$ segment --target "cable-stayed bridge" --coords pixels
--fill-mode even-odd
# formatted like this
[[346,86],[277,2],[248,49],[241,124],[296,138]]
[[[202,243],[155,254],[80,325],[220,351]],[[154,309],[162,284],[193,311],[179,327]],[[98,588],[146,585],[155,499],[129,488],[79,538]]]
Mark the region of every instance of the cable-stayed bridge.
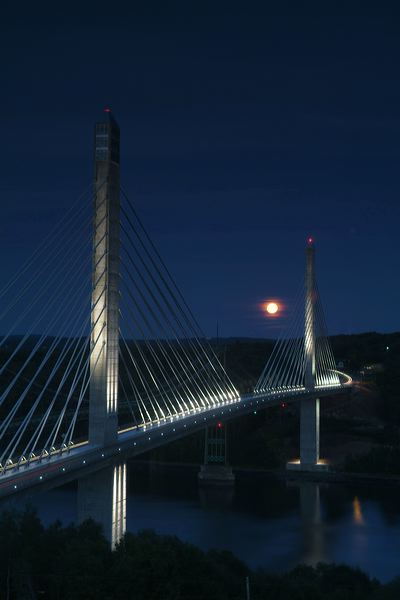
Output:
[[319,464],[319,401],[324,396],[347,392],[352,379],[337,371],[328,338],[315,276],[315,248],[311,239],[307,242],[305,283],[299,294],[297,313],[288,329],[277,343],[252,393],[241,394],[227,375],[214,349],[204,336],[195,318],[120,183],[119,127],[109,112],[106,120],[95,126],[95,162],[94,187],[81,196],[23,266],[0,292],[0,317],[2,336],[0,340],[0,497],[47,482],[59,483],[102,468],[118,457],[133,456],[193,432],[265,407],[289,401],[299,401],[301,408],[300,468],[316,468]]

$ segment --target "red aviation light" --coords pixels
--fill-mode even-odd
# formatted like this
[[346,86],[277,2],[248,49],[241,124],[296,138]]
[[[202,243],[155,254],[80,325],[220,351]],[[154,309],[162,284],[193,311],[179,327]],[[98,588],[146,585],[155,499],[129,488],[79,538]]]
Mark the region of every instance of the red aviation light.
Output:
[[313,237],[309,236],[307,240],[308,245],[313,245],[314,241]]
[[109,113],[111,113],[111,109],[109,107],[105,107],[104,110],[104,112]]

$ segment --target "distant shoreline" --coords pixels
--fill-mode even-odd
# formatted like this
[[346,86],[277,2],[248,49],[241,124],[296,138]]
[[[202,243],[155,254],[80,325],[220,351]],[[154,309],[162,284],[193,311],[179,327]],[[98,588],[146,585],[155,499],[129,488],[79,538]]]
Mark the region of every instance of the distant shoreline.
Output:
[[[248,467],[231,465],[234,473],[259,475],[262,476],[271,476],[282,480],[295,481],[308,481],[324,483],[362,483],[369,484],[374,483],[386,485],[400,485],[400,476],[387,474],[352,473],[329,471],[310,472],[294,471],[288,471],[284,469],[264,469],[260,467]],[[194,470],[200,470],[200,463],[194,463],[174,462],[151,460],[135,460],[130,463],[133,465],[144,466],[156,468],[184,468]]]

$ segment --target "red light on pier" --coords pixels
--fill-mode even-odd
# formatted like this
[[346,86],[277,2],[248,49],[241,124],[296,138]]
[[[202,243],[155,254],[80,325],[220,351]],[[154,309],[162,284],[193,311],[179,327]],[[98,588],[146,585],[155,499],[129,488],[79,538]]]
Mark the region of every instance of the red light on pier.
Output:
[[224,428],[223,427],[223,423],[222,422],[218,422],[217,424],[217,428],[220,429]]
[[312,245],[314,242],[314,241],[313,237],[309,236],[307,240],[308,245]]
[[109,107],[105,107],[104,110],[104,112],[109,113],[111,113],[111,109]]

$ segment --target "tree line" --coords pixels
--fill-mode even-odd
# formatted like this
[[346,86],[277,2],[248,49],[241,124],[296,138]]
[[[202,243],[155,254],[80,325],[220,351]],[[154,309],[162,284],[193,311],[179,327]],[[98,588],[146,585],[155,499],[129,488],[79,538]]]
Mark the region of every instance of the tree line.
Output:
[[203,551],[172,536],[162,536],[148,530],[135,534],[127,533],[121,543],[112,551],[99,526],[91,520],[80,525],[63,527],[58,521],[49,527],[43,526],[34,510],[28,508],[21,512],[8,511],[0,514],[0,598],[8,600],[37,599],[69,600],[241,600],[246,598],[246,578],[249,577],[251,600],[389,600],[400,598],[400,579],[384,585],[360,571],[347,566],[320,564],[315,567],[300,566],[284,574],[271,573],[266,570],[253,571],[228,551]]

